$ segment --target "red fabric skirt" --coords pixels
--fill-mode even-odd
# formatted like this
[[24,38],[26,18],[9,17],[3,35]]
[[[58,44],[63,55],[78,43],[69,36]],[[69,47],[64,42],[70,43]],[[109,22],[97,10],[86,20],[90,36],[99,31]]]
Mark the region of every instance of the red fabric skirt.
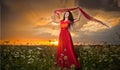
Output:
[[65,68],[67,68],[67,70],[69,70],[71,68],[79,69],[81,66],[77,59],[77,56],[74,49],[72,39],[70,34],[67,28],[65,29],[66,28],[62,29],[61,27],[60,35],[59,36],[59,40],[57,52],[56,57],[56,65],[62,68],[62,70]]

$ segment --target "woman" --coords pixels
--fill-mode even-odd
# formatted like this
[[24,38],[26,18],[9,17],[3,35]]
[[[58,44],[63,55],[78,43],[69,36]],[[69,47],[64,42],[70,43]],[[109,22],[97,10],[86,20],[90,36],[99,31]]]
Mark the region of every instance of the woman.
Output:
[[[61,28],[59,38],[58,48],[56,58],[56,65],[60,67],[61,67],[62,70],[64,70],[65,67],[67,70],[71,70],[69,69],[74,68],[75,70],[79,70],[81,68],[81,64],[78,62],[77,57],[77,56],[73,47],[73,44],[71,36],[68,29],[71,27],[69,26],[71,26],[76,22],[80,20],[80,12],[77,19],[74,19],[72,13],[70,11],[77,9],[79,9],[82,15],[84,15],[87,19],[95,21],[102,23],[102,24],[107,26],[107,25],[100,21],[90,16],[84,12],[81,8],[77,7],[78,8],[64,9],[56,10],[55,13],[59,18],[59,13],[61,12],[65,12],[65,13],[62,20],[60,22],[60,28]],[[54,20],[54,22],[59,23],[59,22],[55,21],[55,18],[54,18],[53,22]]]
[[[71,37],[71,36],[68,30],[70,27],[71,25],[72,27],[73,23],[79,21],[80,17],[80,13],[78,17],[78,18],[74,20],[72,13],[68,10],[69,11],[66,11],[64,15],[63,20],[60,21],[60,27],[61,29],[59,39],[58,48],[57,52],[56,61],[57,66],[59,66],[63,69],[62,70],[65,68],[69,69],[73,67],[73,68],[78,69],[82,66],[80,64],[77,60],[77,58],[73,47],[73,43]],[[55,19],[54,22],[56,22]]]

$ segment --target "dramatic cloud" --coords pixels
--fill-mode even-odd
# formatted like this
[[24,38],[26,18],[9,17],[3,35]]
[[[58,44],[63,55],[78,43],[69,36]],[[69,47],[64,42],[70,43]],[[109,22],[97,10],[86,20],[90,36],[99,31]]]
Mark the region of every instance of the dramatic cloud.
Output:
[[[47,40],[47,41],[51,39],[58,39],[60,29],[59,24],[54,24],[56,23],[51,22],[51,16],[53,16],[53,12],[55,9],[71,7],[74,7],[78,5],[82,7],[88,14],[106,23],[112,27],[109,29],[98,23],[89,21],[82,16],[81,17],[80,21],[74,24],[76,25],[73,26],[73,30],[71,30],[71,34],[74,41],[74,42],[89,43],[91,42],[98,43],[105,41],[109,42],[107,43],[119,44],[120,39],[119,38],[120,28],[119,23],[120,25],[120,16],[119,12],[120,4],[120,0],[89,0],[91,1],[85,0],[1,0],[1,15],[2,27],[1,35],[3,40],[13,40],[11,39],[19,40],[23,39],[36,40],[34,39],[43,40]],[[77,17],[76,13],[74,11],[72,12],[75,18]]]
[[[76,37],[74,37],[74,41],[85,43],[87,44],[87,43],[91,44],[91,43],[95,44],[93,43],[101,43],[101,44],[105,42],[109,43],[110,44],[120,44],[119,42],[120,40],[119,36],[120,30],[119,32],[120,26],[120,15],[118,11],[109,11],[97,10],[99,11],[93,10],[91,11],[90,9],[88,10],[87,8],[87,12],[94,17],[104,22],[111,27],[110,28],[110,29],[107,28],[99,23],[94,22],[90,21],[86,21],[85,19],[81,19],[81,22],[77,23],[77,25],[75,29],[76,30],[78,31],[74,33],[76,34],[74,35],[80,35]],[[94,12],[96,14],[91,13],[89,12]],[[82,22],[85,21],[87,22]],[[118,32],[118,36],[117,34]]]
[[[111,27],[113,27],[120,23],[120,17],[119,12],[108,12],[102,11],[98,11],[98,15],[97,13],[95,17],[96,18],[102,21],[106,24]],[[81,29],[83,31],[87,30],[90,31],[98,31],[103,29],[107,29],[108,28],[102,25],[102,24],[90,21],[88,21],[86,25],[85,23]]]
[[120,0],[89,0],[91,1],[85,0],[76,0],[78,1],[78,5],[86,8],[93,9],[100,9],[112,11],[115,10],[116,11],[120,11]]
[[90,21],[86,24],[82,26],[84,27],[81,28],[82,31],[94,32],[98,32],[96,31],[102,30],[106,28],[108,28],[100,24]]

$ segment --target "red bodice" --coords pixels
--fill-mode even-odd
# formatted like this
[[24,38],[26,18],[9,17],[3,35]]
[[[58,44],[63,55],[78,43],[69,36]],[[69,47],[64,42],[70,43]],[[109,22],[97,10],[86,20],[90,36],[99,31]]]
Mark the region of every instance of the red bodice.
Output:
[[70,20],[64,20],[66,21],[62,20],[61,19],[60,24],[61,29],[68,29],[68,28],[70,24]]

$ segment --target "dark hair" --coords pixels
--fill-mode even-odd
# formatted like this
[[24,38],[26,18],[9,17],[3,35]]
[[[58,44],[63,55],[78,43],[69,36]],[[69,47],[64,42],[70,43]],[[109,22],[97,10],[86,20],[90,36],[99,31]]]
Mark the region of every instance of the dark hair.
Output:
[[69,26],[70,29],[70,25],[71,27],[74,23],[74,19],[72,14],[69,10],[65,12],[63,18],[63,20],[65,20],[65,16],[66,12],[69,12],[68,20],[72,21],[71,22]]

